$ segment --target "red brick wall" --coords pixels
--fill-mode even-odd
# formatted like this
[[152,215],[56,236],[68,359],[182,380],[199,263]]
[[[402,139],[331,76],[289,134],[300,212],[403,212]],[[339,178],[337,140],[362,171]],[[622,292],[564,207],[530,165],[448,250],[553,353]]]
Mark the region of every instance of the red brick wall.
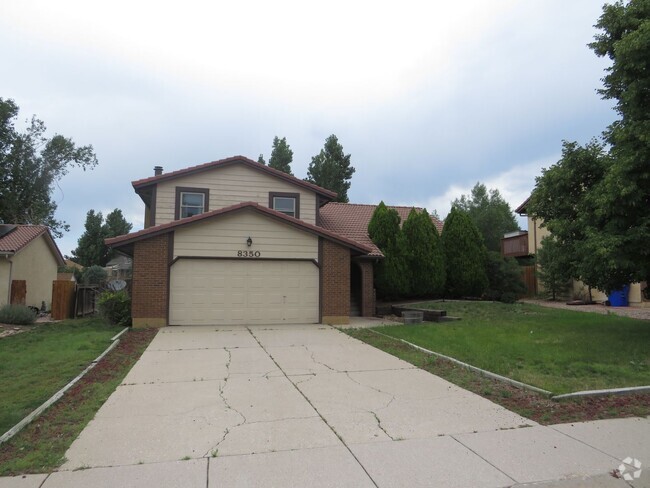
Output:
[[330,241],[322,239],[322,315],[325,322],[325,317],[343,317],[348,318],[350,311],[350,252],[349,248],[344,247]]
[[361,269],[361,315],[365,317],[371,317],[375,315],[375,299],[373,265],[370,261],[359,261],[358,264]]
[[132,286],[132,315],[134,326],[157,326],[166,325],[168,311],[169,281],[168,275],[169,269],[169,246],[170,238],[168,233],[139,241],[134,244]]

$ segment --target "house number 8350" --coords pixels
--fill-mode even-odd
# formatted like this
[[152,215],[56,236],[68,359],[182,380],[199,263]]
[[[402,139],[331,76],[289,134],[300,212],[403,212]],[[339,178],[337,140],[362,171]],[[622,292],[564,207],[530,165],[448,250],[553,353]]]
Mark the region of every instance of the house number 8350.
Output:
[[261,256],[261,255],[260,251],[239,250],[237,253],[238,258],[239,257],[243,257],[256,258]]

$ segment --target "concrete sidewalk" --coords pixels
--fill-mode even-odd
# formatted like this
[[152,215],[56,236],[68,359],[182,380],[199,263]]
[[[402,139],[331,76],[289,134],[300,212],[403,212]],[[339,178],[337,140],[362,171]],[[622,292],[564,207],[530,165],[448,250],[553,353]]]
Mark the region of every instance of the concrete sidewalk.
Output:
[[67,462],[53,474],[0,479],[0,488],[115,487],[333,487],[502,487],[544,482],[541,486],[575,487],[580,486],[621,487],[630,485],[609,475],[628,456],[642,461],[642,475],[632,486],[650,486],[650,420],[638,418],[544,427],[327,326],[205,327],[172,327],[161,330],[137,364],[66,453]]

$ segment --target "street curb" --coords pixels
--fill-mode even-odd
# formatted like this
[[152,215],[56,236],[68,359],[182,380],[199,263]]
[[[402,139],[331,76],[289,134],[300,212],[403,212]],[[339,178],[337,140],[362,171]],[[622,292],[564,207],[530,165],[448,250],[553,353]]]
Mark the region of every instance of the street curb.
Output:
[[88,367],[51,397],[12,428],[0,437],[0,445],[9,440],[41,414],[48,408],[57,401],[73,386],[91,370],[96,366],[98,362],[102,359],[113,349],[118,345],[120,336],[129,329],[127,328],[112,338],[112,344],[94,360],[93,360]]

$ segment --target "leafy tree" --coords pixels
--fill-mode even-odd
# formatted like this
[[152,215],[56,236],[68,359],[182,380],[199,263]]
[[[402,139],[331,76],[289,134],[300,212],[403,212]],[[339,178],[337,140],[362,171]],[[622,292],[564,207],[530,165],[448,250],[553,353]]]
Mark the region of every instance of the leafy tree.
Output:
[[293,175],[291,169],[291,165],[293,158],[293,152],[287,143],[285,138],[280,139],[275,135],[273,142],[273,147],[269,161],[269,167],[279,170],[288,174]]
[[308,169],[308,174],[306,180],[319,186],[337,193],[336,201],[346,203],[349,201],[347,193],[351,185],[350,181],[355,171],[350,162],[351,154],[345,155],[343,149],[336,136],[332,134],[326,140],[324,147],[319,154],[313,157]]
[[477,182],[471,191],[471,195],[462,195],[460,199],[453,200],[452,204],[468,213],[483,237],[487,249],[493,251],[500,251],[502,238],[505,233],[518,230],[518,226],[513,212],[509,205],[503,198],[497,189],[492,189],[488,191],[485,185]]
[[266,165],[266,161],[264,159],[263,154],[260,154],[258,158],[257,162],[263,165]]
[[612,62],[603,81],[605,87],[599,91],[603,98],[617,100],[616,109],[620,118],[606,129],[603,143],[594,141],[581,148],[575,143],[565,143],[562,160],[539,177],[529,208],[530,215],[543,220],[573,264],[573,277],[580,279],[590,286],[609,292],[635,281],[650,280],[650,178],[650,109],[650,2],[646,0],[632,0],[605,5],[597,26],[601,31],[590,46],[598,56],[608,56]]
[[572,266],[569,259],[572,253],[563,247],[557,240],[555,236],[551,235],[542,239],[541,247],[537,250],[537,263],[539,267],[537,272],[546,294],[553,300],[567,291],[571,279],[573,275],[572,270]]
[[445,220],[442,235],[442,246],[445,254],[447,294],[452,297],[481,297],[488,286],[488,279],[486,273],[486,249],[479,231],[467,213],[454,206]]
[[406,243],[405,239],[400,228],[400,218],[396,210],[387,208],[382,201],[375,210],[368,227],[369,236],[384,255],[384,259],[379,261],[375,266],[374,271],[375,286],[380,297],[392,299],[405,297],[409,291],[409,282]]
[[85,170],[94,168],[97,162],[92,146],[77,147],[72,140],[57,134],[50,138],[45,137],[46,128],[45,123],[33,116],[25,132],[19,132],[14,125],[19,109],[13,100],[0,98],[0,220],[6,223],[47,225],[56,237],[61,237],[63,232],[70,229],[65,222],[57,220],[54,215],[58,205],[50,198],[55,184],[66,175],[71,167],[77,166]]
[[94,265],[105,266],[108,261],[114,256],[104,243],[104,239],[129,233],[132,228],[132,224],[128,223],[125,219],[120,209],[115,209],[107,215],[105,223],[101,212],[96,212],[92,209],[87,213],[85,225],[85,230],[79,239],[77,248],[71,252],[73,259],[83,266],[88,267]]
[[437,230],[426,210],[418,212],[413,208],[402,227],[402,231],[405,237],[406,251],[408,258],[409,272],[411,283],[411,294],[418,297],[429,296],[439,296],[443,294],[446,277],[446,272],[444,262],[444,256]]

